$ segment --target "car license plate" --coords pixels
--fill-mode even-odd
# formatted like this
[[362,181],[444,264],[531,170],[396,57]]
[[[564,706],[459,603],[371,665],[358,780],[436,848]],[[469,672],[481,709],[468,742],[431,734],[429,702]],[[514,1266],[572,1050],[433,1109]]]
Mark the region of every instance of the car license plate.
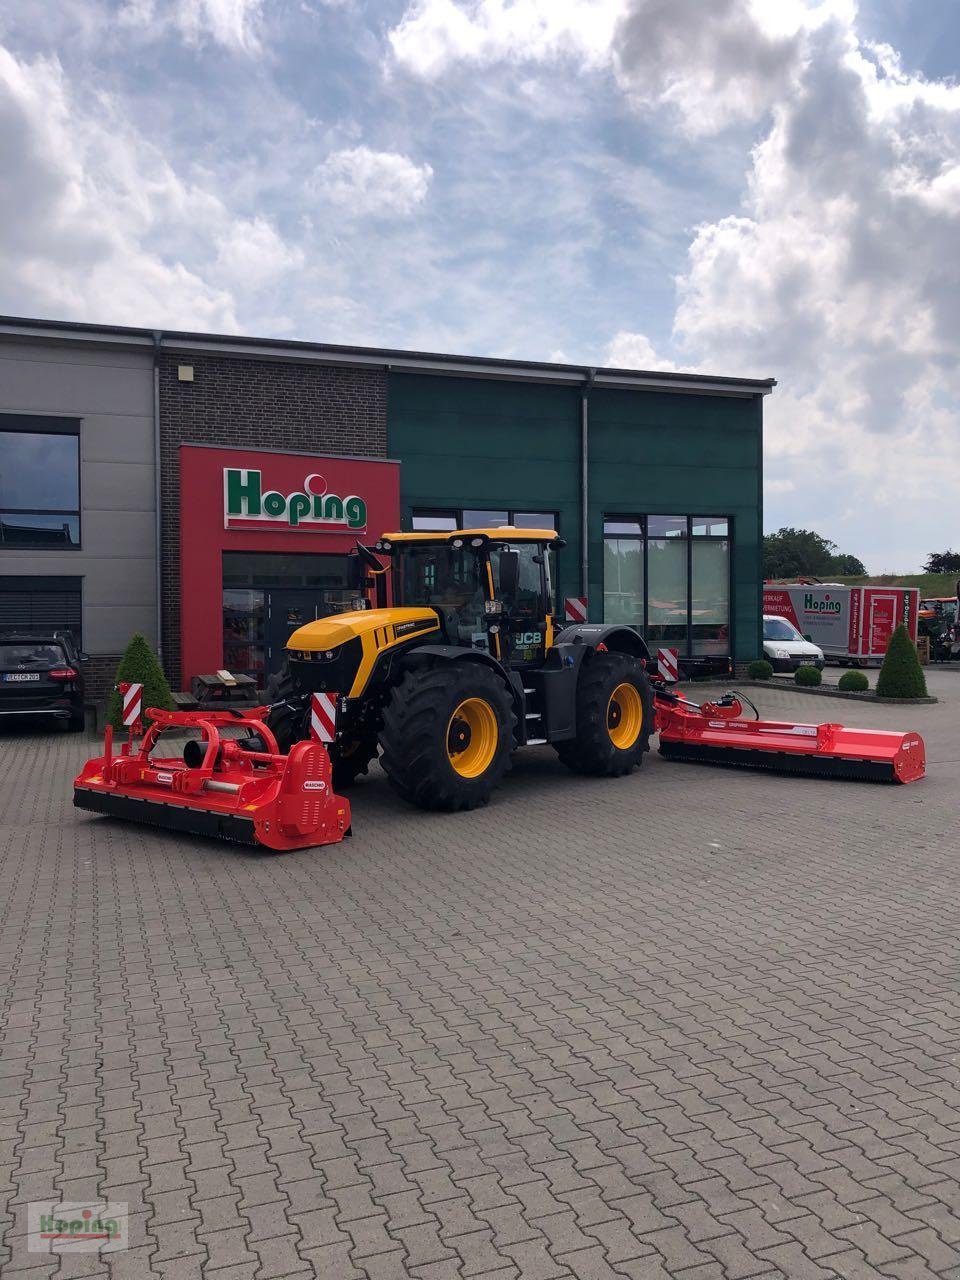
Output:
[[31,682],[40,680],[40,673],[5,673],[3,677],[4,682]]

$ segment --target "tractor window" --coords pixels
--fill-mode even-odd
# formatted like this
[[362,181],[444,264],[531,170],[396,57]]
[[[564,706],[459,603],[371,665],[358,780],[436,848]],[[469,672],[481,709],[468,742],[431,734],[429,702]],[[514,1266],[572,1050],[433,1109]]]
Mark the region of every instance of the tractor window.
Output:
[[404,547],[399,565],[402,604],[406,606],[426,606],[440,611],[449,641],[473,643],[476,638],[484,635],[484,602],[487,596],[484,561],[475,548],[454,548],[444,544]]
[[[502,600],[506,611],[511,617],[533,621],[541,621],[549,610],[544,597],[544,577],[545,559],[544,548],[537,543],[517,543],[491,547],[490,558],[493,572],[495,595]],[[501,570],[505,556],[518,557],[517,572]],[[514,578],[516,582],[515,590],[513,586]]]

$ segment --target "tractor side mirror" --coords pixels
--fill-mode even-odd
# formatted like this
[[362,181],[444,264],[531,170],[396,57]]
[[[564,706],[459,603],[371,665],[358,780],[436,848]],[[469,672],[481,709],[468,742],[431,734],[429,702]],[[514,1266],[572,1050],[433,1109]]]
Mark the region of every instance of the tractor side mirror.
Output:
[[519,552],[509,549],[505,549],[500,552],[499,563],[499,597],[510,600],[515,598],[519,587],[520,565],[520,557]]

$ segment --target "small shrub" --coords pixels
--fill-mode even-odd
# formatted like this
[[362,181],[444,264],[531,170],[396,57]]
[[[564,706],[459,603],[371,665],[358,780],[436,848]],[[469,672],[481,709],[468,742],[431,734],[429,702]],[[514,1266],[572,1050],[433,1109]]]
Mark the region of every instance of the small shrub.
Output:
[[[138,633],[132,637],[117,669],[115,683],[143,683],[143,728],[149,727],[150,721],[145,713],[150,706],[166,710],[175,710],[169,686],[157,658],[142,635]],[[123,728],[121,698],[115,688],[109,698],[107,716],[108,721],[118,730]]]
[[905,626],[900,624],[896,629],[890,639],[878,679],[876,691],[878,697],[899,698],[913,698],[927,696],[925,678],[916,649]]
[[752,661],[748,667],[748,675],[750,679],[757,680],[767,680],[771,678],[773,674],[773,666],[767,661],[762,659]]
[[838,688],[843,691],[852,692],[862,692],[868,690],[869,686],[869,682],[867,677],[862,671],[856,670],[847,670],[840,678],[838,682]]
[[817,667],[806,665],[802,665],[796,669],[794,678],[797,685],[802,686],[819,686],[822,682],[822,673]]

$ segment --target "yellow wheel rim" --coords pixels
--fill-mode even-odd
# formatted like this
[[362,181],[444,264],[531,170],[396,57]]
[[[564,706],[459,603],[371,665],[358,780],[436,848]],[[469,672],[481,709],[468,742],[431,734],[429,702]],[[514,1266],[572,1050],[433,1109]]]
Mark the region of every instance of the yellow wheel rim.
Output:
[[607,724],[609,736],[615,747],[622,750],[632,747],[639,736],[643,723],[643,706],[639,691],[632,683],[623,682],[614,689],[609,699],[607,711]]
[[463,700],[454,711],[448,723],[446,745],[448,759],[452,767],[462,778],[475,778],[481,776],[490,766],[495,757],[499,739],[497,717],[491,705],[482,698],[474,697]]

